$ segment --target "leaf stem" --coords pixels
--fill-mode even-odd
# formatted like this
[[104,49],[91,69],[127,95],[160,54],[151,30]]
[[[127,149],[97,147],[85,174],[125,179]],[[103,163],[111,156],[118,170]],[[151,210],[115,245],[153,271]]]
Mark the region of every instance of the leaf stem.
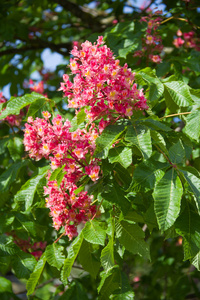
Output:
[[53,242],[56,243],[63,237],[61,236],[64,236],[66,232],[64,232]]
[[104,199],[102,199],[98,207],[97,208],[96,212],[92,218],[91,220],[93,220],[96,216],[100,208],[100,206],[101,206]]
[[184,115],[192,113],[193,112],[183,112],[181,113],[173,114],[161,117],[160,120],[161,120],[165,118],[176,116],[180,115]]

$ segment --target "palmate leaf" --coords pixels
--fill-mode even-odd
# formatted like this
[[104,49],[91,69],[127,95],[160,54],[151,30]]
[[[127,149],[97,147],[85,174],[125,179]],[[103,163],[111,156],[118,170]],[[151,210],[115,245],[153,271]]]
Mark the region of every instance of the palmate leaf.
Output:
[[200,134],[200,121],[199,123],[200,117],[200,110],[196,110],[192,112],[188,115],[186,119],[186,125],[183,130],[189,137],[197,141],[199,140]]
[[164,87],[163,84],[156,76],[152,71],[150,68],[146,68],[140,71],[141,72],[136,73],[135,77],[136,79],[139,83],[143,83],[143,82],[147,83],[150,89],[149,90],[149,100],[152,101],[158,100],[162,95],[164,91]]
[[167,229],[173,225],[179,214],[180,210],[180,204],[183,191],[182,185],[180,180],[174,168],[171,168],[171,169],[167,171],[163,177],[158,181],[156,185],[153,193],[154,201],[155,212],[157,219],[159,227],[162,231],[166,230]]
[[111,238],[105,248],[104,247],[101,253],[101,263],[105,271],[108,272],[114,265],[115,264],[114,259],[114,252],[113,243],[113,239]]
[[83,235],[85,240],[93,244],[103,245],[105,244],[106,232],[99,224],[99,222],[95,220],[91,220],[87,222],[83,230],[82,231]]
[[31,273],[32,273],[37,262],[34,256],[28,253],[26,253],[22,251],[21,251],[17,253],[12,257],[12,263],[13,269],[17,278],[23,278],[28,279]]
[[197,207],[200,213],[200,178],[196,176],[196,175],[192,173],[192,169],[185,167],[186,168],[181,168],[180,170],[184,176],[189,186],[189,188],[192,192],[194,196],[196,203]]
[[43,253],[36,265],[33,272],[31,273],[30,277],[27,282],[26,286],[27,290],[27,295],[29,295],[33,293],[38,282],[45,266],[46,262],[46,258],[45,253]]
[[25,203],[25,207],[27,211],[30,210],[31,207],[34,199],[35,194],[39,185],[42,180],[46,175],[47,171],[46,170],[43,174],[35,176],[35,177],[28,180],[17,193],[14,198],[14,199],[16,202],[20,201],[24,201]]
[[62,282],[66,285],[68,281],[67,281],[71,271],[72,267],[79,252],[81,245],[83,241],[83,236],[82,231],[74,240],[70,247],[68,251],[68,255],[64,262],[64,265],[61,272],[61,278]]
[[146,159],[150,157],[152,153],[152,145],[151,140],[150,131],[146,126],[142,125],[135,125],[131,126],[131,124],[128,128],[125,138],[126,140],[130,142],[139,149],[144,159]]
[[7,279],[3,277],[0,277],[0,294],[8,292],[12,293],[12,285],[11,281],[10,281]]
[[9,190],[10,185],[12,184],[17,177],[18,173],[19,173],[20,169],[28,164],[28,161],[24,161],[20,162],[17,162],[13,164],[6,170],[0,175],[0,192],[3,193]]
[[183,238],[184,258],[184,260],[191,259],[191,260],[198,254],[200,247],[200,225],[199,227],[200,221],[200,217],[198,213],[194,211],[194,209],[188,204],[187,206],[179,217],[175,223],[175,227],[176,233],[182,236]]
[[56,267],[59,271],[62,266],[64,262],[65,258],[65,256],[63,254],[63,250],[64,248],[60,245],[56,244],[58,243],[53,243],[52,245],[48,245],[45,251],[46,258],[49,265]]
[[70,283],[72,284],[68,284],[67,289],[58,299],[61,300],[88,300],[88,296],[85,290],[83,285],[75,279],[72,279],[74,280]]
[[0,255],[3,256],[7,256],[14,255],[20,251],[20,249],[16,246],[17,245],[13,243],[13,239],[11,237],[7,236],[4,234],[2,235],[0,235]]
[[126,195],[122,188],[114,181],[113,180],[112,185],[109,186],[109,190],[101,194],[104,200],[105,199],[107,201],[117,205],[122,211],[125,215],[129,210],[131,205],[130,203],[125,196],[127,196]]
[[167,163],[163,163],[156,161],[150,160],[152,161],[145,161],[139,164],[136,168],[133,175],[133,178],[132,185],[133,183],[135,188],[136,184],[142,186],[146,186],[151,189],[153,188],[155,184],[164,174],[165,169],[169,167],[169,164]]
[[173,164],[177,164],[182,163],[185,159],[185,152],[182,142],[179,140],[177,143],[170,147],[169,152],[169,157],[171,161]]
[[119,266],[117,265],[113,266],[108,272],[105,272],[105,271],[101,273],[101,280],[100,284],[98,288],[98,293],[100,294],[99,299],[102,300],[107,300],[112,293],[119,288],[120,278],[120,273]]
[[46,99],[44,98],[40,99],[42,98],[40,98],[36,100],[31,104],[30,105],[28,112],[26,116],[27,119],[30,115],[31,116],[34,118],[34,117],[38,115],[36,115],[38,111],[42,110],[42,107],[44,110],[44,106],[46,102]]
[[96,278],[97,275],[99,271],[100,267],[100,263],[95,257],[92,252],[92,245],[85,240],[84,239],[80,249],[79,256],[79,260],[85,271],[89,272],[92,277]]
[[96,149],[94,155],[99,158],[106,158],[108,154],[108,152],[112,145],[118,138],[121,135],[125,128],[124,125],[110,125],[106,127],[103,132],[96,140]]
[[9,150],[11,156],[14,161],[18,160],[22,160],[21,159],[23,153],[24,147],[22,138],[17,137],[13,137],[13,139],[10,139],[8,143],[8,146],[7,146]]
[[166,143],[162,135],[157,131],[155,131],[151,130],[151,136],[153,141],[153,145],[154,145],[160,148],[164,153],[168,155],[168,151],[166,147]]
[[196,267],[199,272],[200,270],[200,251],[191,259],[191,263]]
[[11,114],[19,114],[20,110],[26,106],[34,102],[39,99],[46,99],[46,97],[40,94],[33,92],[34,93],[23,95],[25,96],[19,97],[11,97],[11,99],[7,102],[6,103],[7,105],[5,111],[4,109],[0,116],[0,120],[1,120]]
[[[173,101],[175,104],[176,105],[180,107],[185,107],[189,106],[193,104],[193,101],[189,90],[189,86],[183,82],[181,81],[172,81],[170,82],[166,82],[164,83],[165,89],[167,93],[167,97],[169,101]],[[170,98],[172,99],[169,99]]]
[[142,229],[136,224],[131,224],[125,221],[121,221],[116,224],[116,235],[120,242],[125,248],[127,250],[134,254],[137,254],[143,257],[148,257],[146,258],[150,259],[149,247],[147,243],[144,240],[145,235]]
[[117,162],[121,164],[124,168],[127,168],[132,162],[132,152],[131,148],[125,147],[119,147],[115,146],[114,148],[109,151],[108,159],[110,163],[114,163]]
[[130,286],[129,279],[126,275],[125,273],[121,272],[120,285],[118,290],[114,292],[111,299],[114,300],[132,300],[134,299],[134,295],[133,288]]

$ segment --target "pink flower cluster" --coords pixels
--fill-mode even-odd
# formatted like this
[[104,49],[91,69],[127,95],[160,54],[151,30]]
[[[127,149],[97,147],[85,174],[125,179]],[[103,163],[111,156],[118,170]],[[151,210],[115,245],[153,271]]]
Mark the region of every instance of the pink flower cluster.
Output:
[[153,19],[151,15],[143,17],[139,21],[141,22],[146,22],[147,24],[147,29],[144,37],[142,40],[142,50],[135,51],[134,55],[132,56],[137,57],[144,57],[151,61],[155,63],[161,63],[162,61],[160,54],[163,49],[162,40],[157,30],[159,26],[162,19],[159,16]]
[[46,247],[47,243],[45,242],[36,242],[33,244],[32,245],[31,241],[29,237],[28,240],[23,240],[16,235],[15,231],[13,231],[9,233],[6,234],[12,236],[14,239],[14,243],[23,251],[31,254],[38,260],[41,256]]
[[183,46],[185,48],[193,48],[197,51],[200,51],[200,38],[196,37],[194,31],[191,31],[186,33],[182,33],[180,29],[177,32],[177,38],[174,39],[173,43],[176,48],[179,48]]
[[60,88],[68,98],[68,106],[78,109],[85,107],[85,112],[90,123],[97,119],[100,120],[100,126],[106,127],[111,121],[117,117],[127,117],[132,115],[135,109],[148,109],[142,90],[138,90],[137,86],[134,82],[134,75],[126,63],[122,68],[119,64],[119,60],[116,60],[112,52],[103,42],[103,37],[99,37],[96,43],[92,44],[91,42],[87,41],[82,44],[80,50],[75,46],[71,52],[75,57],[70,59],[70,67],[71,71],[74,75],[73,84],[69,79],[69,77],[66,73],[63,77],[64,82],[62,83]]
[[[21,123],[22,119],[24,115],[24,111],[23,113],[22,109],[18,115],[10,115],[3,119],[1,120],[6,121],[13,127],[14,126],[19,127]],[[7,100],[3,95],[2,91],[1,93],[0,91],[0,103],[5,103]],[[0,113],[1,115],[1,111]]]
[[74,132],[70,132],[71,124],[67,119],[63,125],[62,117],[58,115],[52,119],[52,125],[49,119],[51,116],[49,112],[43,112],[44,119],[37,118],[33,121],[32,117],[28,117],[28,123],[25,124],[25,130],[24,140],[25,150],[29,152],[29,156],[37,160],[41,159],[43,157],[51,161],[51,169],[54,170],[60,167],[64,166],[64,176],[59,187],[57,183],[58,182],[50,180],[50,174],[49,174],[47,186],[45,189],[45,194],[49,195],[46,199],[47,204],[46,205],[51,211],[51,215],[53,218],[54,226],[57,230],[64,225],[66,234],[71,238],[77,235],[77,226],[79,223],[87,221],[95,212],[95,206],[90,206],[92,197],[88,196],[87,192],[80,192],[76,196],[74,192],[78,187],[76,185],[80,178],[86,175],[90,177],[92,181],[96,181],[99,177],[100,168],[98,165],[99,159],[92,158],[95,148],[95,140],[98,136],[97,129],[91,126],[88,131],[85,129],[78,129]]
[[[25,130],[24,140],[25,150],[29,152],[30,157],[38,160],[43,157],[50,160],[52,170],[48,175],[48,179],[47,186],[43,188],[46,196],[46,206],[50,209],[55,229],[65,228],[65,234],[71,239],[77,235],[77,228],[78,224],[85,222],[92,217],[97,214],[96,207],[91,205],[93,197],[88,195],[85,191],[77,191],[79,184],[81,178],[88,176],[94,182],[99,179],[100,169],[99,160],[93,157],[95,146],[95,140],[107,125],[121,117],[129,117],[133,114],[133,110],[148,109],[142,90],[138,90],[134,80],[134,75],[126,63],[122,68],[119,64],[119,60],[115,59],[112,52],[107,46],[103,45],[103,37],[99,37],[96,43],[93,44],[87,41],[81,45],[79,50],[75,45],[72,51],[74,58],[70,58],[70,67],[73,77],[73,83],[69,80],[69,76],[65,74],[63,77],[64,81],[60,88],[68,98],[69,107],[76,108],[76,114],[83,107],[86,114],[87,122],[85,129],[78,129],[73,132],[70,130],[71,124],[67,119],[63,124],[62,116],[58,115],[50,121],[51,114],[48,112],[43,112],[43,119],[29,117],[28,122],[25,126]],[[62,167],[62,179],[60,185],[51,175],[53,170]]]

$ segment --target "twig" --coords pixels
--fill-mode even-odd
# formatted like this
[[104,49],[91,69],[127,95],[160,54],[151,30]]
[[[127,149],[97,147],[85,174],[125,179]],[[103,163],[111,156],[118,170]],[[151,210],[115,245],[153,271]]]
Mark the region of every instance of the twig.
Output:
[[96,216],[100,208],[100,206],[101,206],[104,199],[102,199],[98,207],[97,208],[96,212],[92,218],[91,220],[93,220]]
[[180,115],[184,115],[192,113],[193,112],[183,112],[181,113],[173,114],[161,117],[160,120],[161,120],[165,118],[176,116]]
[[56,243],[63,237],[61,236],[64,236],[66,232],[64,232],[56,239],[57,240],[53,242]]

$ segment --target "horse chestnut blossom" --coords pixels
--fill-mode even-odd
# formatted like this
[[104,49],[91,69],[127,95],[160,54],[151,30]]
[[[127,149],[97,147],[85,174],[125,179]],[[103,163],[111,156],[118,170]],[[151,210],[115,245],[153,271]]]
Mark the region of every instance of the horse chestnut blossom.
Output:
[[77,183],[82,176],[89,176],[93,182],[99,178],[100,167],[98,166],[99,160],[92,157],[95,149],[95,140],[98,136],[97,129],[91,126],[89,130],[83,129],[78,129],[74,132],[70,132],[71,123],[67,120],[63,123],[62,117],[58,115],[52,119],[52,125],[50,121],[51,114],[47,111],[43,113],[44,119],[36,118],[34,121],[32,117],[28,117],[28,123],[25,124],[25,129],[24,140],[25,150],[29,152],[29,157],[38,160],[43,158],[50,160],[52,171],[60,167],[64,166],[63,171],[63,178],[59,187],[56,180],[51,181],[51,172],[49,172],[47,186],[43,188],[46,196],[46,206],[50,209],[54,227],[57,231],[61,227],[65,227],[65,232],[71,240],[77,233],[77,225],[90,219],[96,212],[96,207],[91,205],[93,197],[88,195],[87,192],[81,191],[76,195],[74,191],[78,188]]
[[[68,106],[75,108],[77,113],[83,107],[87,117],[85,128],[71,131],[71,124],[69,120],[64,120],[59,114],[50,121],[51,115],[48,111],[43,111],[43,118],[35,118],[29,117],[24,130],[24,140],[25,150],[28,151],[30,158],[37,160],[44,158],[50,161],[51,167],[47,177],[47,186],[43,188],[46,196],[46,205],[50,210],[50,214],[53,219],[53,226],[57,230],[64,226],[66,235],[71,239],[77,235],[77,227],[80,223],[85,222],[97,215],[96,207],[92,205],[93,197],[83,190],[78,192],[79,182],[83,177],[88,177],[94,182],[99,179],[101,172],[99,159],[93,157],[95,149],[95,140],[108,125],[121,117],[126,118],[132,116],[134,110],[143,110],[148,108],[143,92],[143,90],[138,90],[134,80],[134,75],[126,63],[122,68],[113,55],[112,51],[104,44],[103,37],[99,37],[96,43],[93,44],[87,41],[81,45],[79,50],[76,45],[71,52],[75,57],[70,59],[70,68],[74,78],[72,83],[66,73],[63,77],[64,81],[60,88],[68,98]],[[62,177],[60,184],[51,177],[52,172],[61,167]]]
[[70,59],[70,66],[71,72],[75,75],[72,83],[69,79],[68,75],[64,74],[60,89],[64,92],[64,96],[68,97],[68,107],[79,109],[85,106],[85,111],[89,123],[91,123],[95,120],[102,120],[107,121],[104,127],[108,125],[111,121],[117,117],[128,117],[132,115],[134,110],[141,109],[143,110],[148,108],[143,92],[137,89],[137,86],[134,82],[134,74],[126,63],[122,68],[119,64],[119,60],[116,60],[111,50],[104,44],[102,35],[100,36],[94,44],[88,41],[81,44],[81,48],[79,51],[76,45],[70,53],[75,57]]
[[[160,34],[159,36],[158,28],[162,19],[158,15],[157,17],[153,19],[151,14],[148,16],[142,17],[139,22],[143,22],[147,23],[147,29],[144,37],[142,40],[142,50],[136,50],[133,56],[136,57],[143,57],[147,58],[153,62],[158,64],[162,62],[161,56],[160,55],[163,49],[162,40]],[[158,14],[163,12],[158,11],[153,14]]]

